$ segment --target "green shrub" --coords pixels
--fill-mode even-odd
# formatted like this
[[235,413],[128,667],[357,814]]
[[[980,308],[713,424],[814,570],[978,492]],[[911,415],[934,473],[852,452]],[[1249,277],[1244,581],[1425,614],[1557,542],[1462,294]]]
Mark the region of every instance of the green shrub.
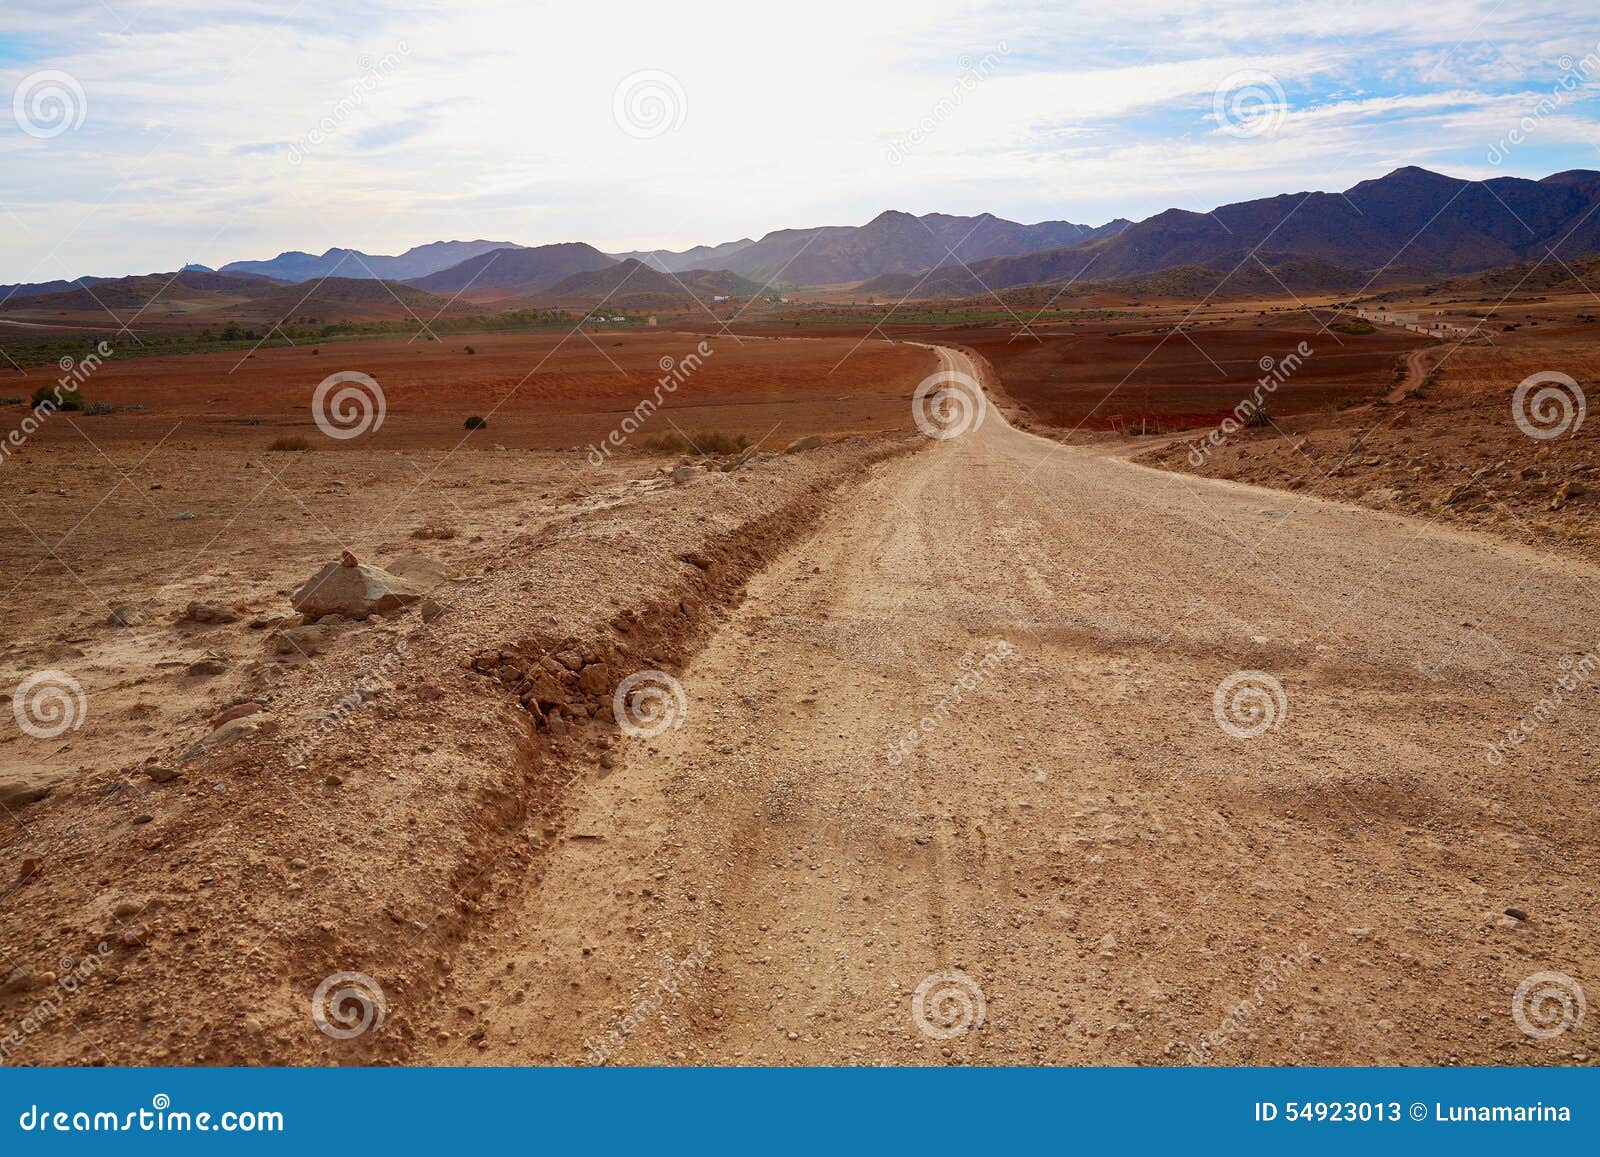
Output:
[[482,416],[472,415],[467,418],[464,423],[464,428],[469,431],[486,428],[488,422]]
[[299,436],[287,436],[276,439],[268,445],[267,450],[271,452],[296,452],[307,451],[311,450],[311,444],[306,438]]
[[89,403],[85,407],[83,412],[89,416],[94,416],[112,413],[115,411],[115,406],[110,403],[101,401]]
[[1328,327],[1336,332],[1348,335],[1367,335],[1377,332],[1377,327],[1363,319],[1354,319],[1335,323]]
[[82,411],[84,404],[80,392],[76,386],[56,386],[46,385],[38,388],[32,396],[32,404],[35,408],[47,401],[56,409],[64,411]]

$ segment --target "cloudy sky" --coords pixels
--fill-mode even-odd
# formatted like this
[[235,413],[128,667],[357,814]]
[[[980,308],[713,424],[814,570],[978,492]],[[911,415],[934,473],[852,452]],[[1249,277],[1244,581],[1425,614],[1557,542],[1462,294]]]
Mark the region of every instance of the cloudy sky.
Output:
[[0,0],[0,168],[0,282],[154,271],[343,245],[386,254],[434,239],[587,240],[610,250],[723,241],[787,226],[860,223],[886,208],[1089,222],[1305,189],[1338,189],[1412,162],[1470,178],[1600,167],[1600,11],[1592,0],[1341,0],[1337,3],[1241,0],[1218,6],[1133,0],[982,3],[935,0],[807,0],[806,4],[646,3],[548,4],[515,0]]

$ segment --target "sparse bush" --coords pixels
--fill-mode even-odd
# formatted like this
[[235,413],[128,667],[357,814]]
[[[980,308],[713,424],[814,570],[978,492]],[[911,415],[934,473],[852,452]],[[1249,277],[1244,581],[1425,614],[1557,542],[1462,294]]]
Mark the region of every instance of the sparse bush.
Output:
[[411,537],[415,539],[444,541],[456,538],[458,533],[455,528],[444,526],[424,526],[412,532]]
[[675,430],[646,439],[643,443],[644,449],[667,453],[693,453],[704,455],[737,453],[748,446],[748,438],[742,434],[732,434],[720,431],[700,431],[686,436]]
[[76,386],[56,386],[46,385],[38,388],[32,396],[32,404],[35,408],[47,401],[56,409],[64,411],[82,411],[84,404],[80,393]]
[[1272,421],[1266,405],[1262,404],[1253,409],[1245,419],[1244,425],[1249,428],[1263,428],[1271,425]]
[[13,396],[11,397],[0,397],[0,405],[13,405],[20,404],[25,400],[19,396]]
[[88,416],[95,416],[109,414],[115,412],[115,406],[110,403],[101,401],[102,402],[93,402],[86,405],[83,412]]
[[475,355],[476,351],[474,346],[468,345],[463,348],[465,348],[465,353],[469,355]]
[[1367,335],[1377,332],[1377,327],[1365,320],[1360,318],[1334,323],[1328,327],[1336,332],[1348,335]]
[[271,452],[296,452],[307,451],[311,450],[311,444],[306,438],[299,436],[287,436],[276,439],[268,445],[267,450]]
[[244,424],[252,426],[259,426],[263,424],[263,419],[258,416],[252,416],[244,419]]
[[469,431],[486,428],[488,422],[482,416],[472,415],[467,418],[464,423],[464,428]]

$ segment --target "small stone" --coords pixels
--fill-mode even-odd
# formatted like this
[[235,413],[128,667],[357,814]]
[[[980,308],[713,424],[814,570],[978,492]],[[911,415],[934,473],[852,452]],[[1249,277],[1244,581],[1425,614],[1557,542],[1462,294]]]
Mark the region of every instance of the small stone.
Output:
[[439,700],[444,694],[443,689],[436,684],[430,682],[426,682],[419,685],[416,692],[418,698],[426,702],[433,702]]
[[442,616],[446,610],[444,606],[432,599],[423,599],[419,609],[421,617],[425,623],[432,623]]
[[264,710],[261,704],[252,701],[236,704],[212,716],[210,725],[215,729],[234,719],[241,718],[259,713]]
[[140,813],[133,818],[132,823],[135,825],[143,825],[152,822],[153,816],[149,813]]
[[336,787],[341,786],[344,782],[343,777],[336,773],[329,773],[324,779],[325,786]]
[[107,620],[108,625],[123,627],[141,625],[149,619],[148,611],[144,606],[137,604],[125,604],[112,610]]
[[154,783],[166,783],[178,777],[180,773],[177,769],[163,765],[153,765],[145,769],[145,773]]
[[611,751],[603,751],[599,758],[599,766],[604,769],[612,769],[615,765],[615,758]]
[[228,670],[229,664],[226,658],[218,655],[209,655],[190,664],[186,669],[188,675],[196,677],[208,677],[223,674]]
[[1528,918],[1526,911],[1517,907],[1509,907],[1505,909],[1505,915],[1519,921],[1526,921]]
[[13,781],[0,781],[0,809],[11,810],[39,801],[49,795],[52,789],[50,785],[34,785]]
[[817,448],[823,445],[823,438],[818,435],[810,435],[792,441],[785,449],[785,453],[790,454]]
[[340,562],[340,566],[351,568],[358,566],[358,562],[355,556],[347,550],[342,552]]
[[184,615],[183,620],[208,624],[224,624],[236,622],[242,616],[231,608],[218,604],[199,601],[194,601],[189,603]]

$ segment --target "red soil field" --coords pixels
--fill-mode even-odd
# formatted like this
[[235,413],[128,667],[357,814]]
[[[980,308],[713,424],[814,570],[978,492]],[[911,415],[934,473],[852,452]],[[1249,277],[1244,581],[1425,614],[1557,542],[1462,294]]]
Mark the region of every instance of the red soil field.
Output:
[[[641,425],[632,442],[673,431],[725,431],[781,445],[809,433],[831,435],[910,427],[909,395],[935,362],[927,350],[841,337],[778,341],[663,330],[646,334],[475,334],[432,341],[385,338],[201,355],[110,359],[82,386],[84,401],[111,403],[117,412],[102,416],[72,415],[74,422],[98,443],[155,441],[179,421],[184,438],[242,438],[264,445],[273,435],[300,434],[327,451],[353,445],[321,436],[312,416],[312,394],[324,377],[345,370],[374,377],[383,391],[387,412],[381,428],[357,440],[365,450],[453,446],[466,435],[462,424],[469,415],[485,416],[488,427],[471,435],[471,443],[533,449],[586,446],[607,436],[684,359],[701,348],[700,364],[662,395],[661,412]],[[48,367],[15,379],[17,395],[56,379]],[[78,438],[63,422],[48,421],[36,439]],[[19,422],[25,411],[17,406],[0,409],[0,422],[10,413]]]

